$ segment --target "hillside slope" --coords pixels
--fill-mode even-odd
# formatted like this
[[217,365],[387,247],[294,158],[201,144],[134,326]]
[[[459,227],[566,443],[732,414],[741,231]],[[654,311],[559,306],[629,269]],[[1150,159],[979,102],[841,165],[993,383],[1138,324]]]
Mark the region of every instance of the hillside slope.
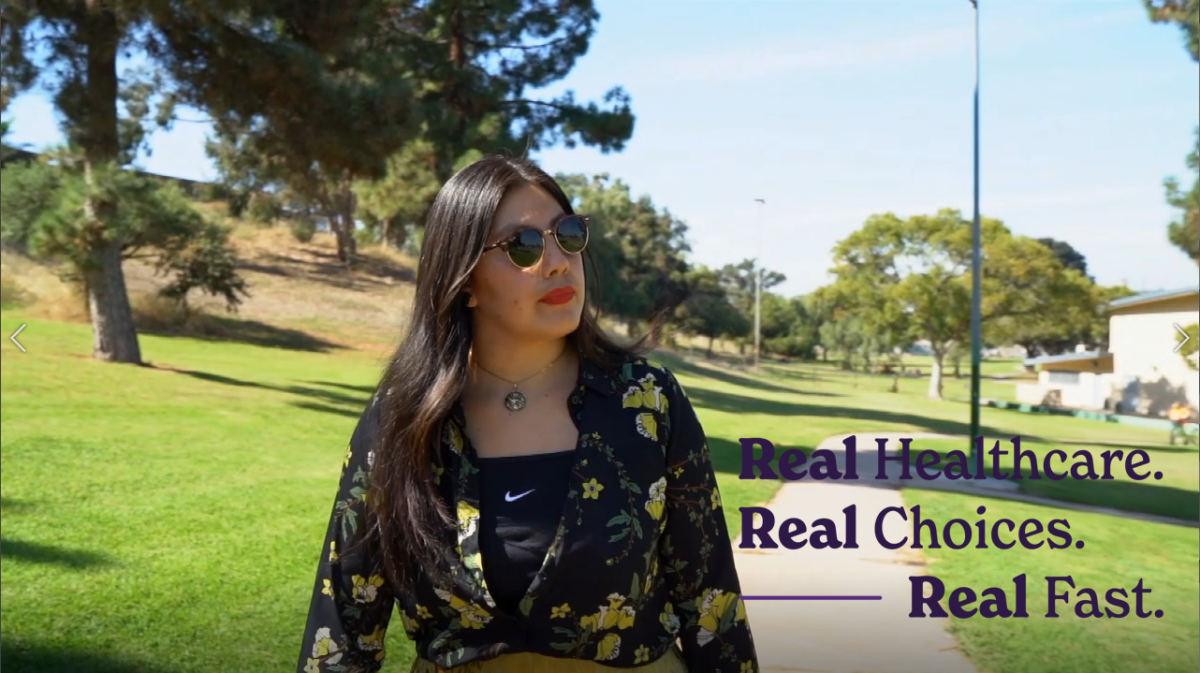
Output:
[[[312,350],[347,348],[375,351],[394,346],[406,319],[414,290],[415,260],[392,250],[378,247],[360,248],[361,260],[351,269],[339,263],[332,235],[318,232],[309,243],[299,243],[285,226],[257,226],[241,222],[231,222],[239,269],[248,286],[249,295],[233,314],[226,311],[222,300],[197,293],[188,297],[192,312],[185,316],[155,295],[165,282],[145,260],[127,260],[123,268],[140,333],[165,333],[275,345]],[[29,314],[53,320],[87,322],[86,304],[75,289],[58,278],[57,269],[6,250],[0,257],[4,280],[5,304],[22,303]],[[214,217],[222,217],[215,207],[210,209]]]

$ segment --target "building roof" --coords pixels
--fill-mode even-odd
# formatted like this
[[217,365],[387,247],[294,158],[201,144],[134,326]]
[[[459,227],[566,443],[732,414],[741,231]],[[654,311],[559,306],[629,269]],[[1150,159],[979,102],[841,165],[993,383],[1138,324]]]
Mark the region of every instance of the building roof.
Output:
[[1057,355],[1039,357],[1026,359],[1023,365],[1031,366],[1093,360],[1112,357],[1112,353],[1101,351],[1087,351],[1085,352],[1075,352]]
[[1115,309],[1119,309],[1192,295],[1200,293],[1200,287],[1190,287],[1171,290],[1163,290],[1143,293],[1115,300],[1110,303],[1110,308]]

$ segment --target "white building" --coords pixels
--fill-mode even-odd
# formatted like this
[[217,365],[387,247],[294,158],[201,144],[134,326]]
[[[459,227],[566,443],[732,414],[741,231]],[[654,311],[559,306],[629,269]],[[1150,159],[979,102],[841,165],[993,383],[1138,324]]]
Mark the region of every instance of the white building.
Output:
[[1173,402],[1182,402],[1194,408],[1200,405],[1200,372],[1189,368],[1183,358],[1176,351],[1179,333],[1175,326],[1185,327],[1200,321],[1200,287],[1142,294],[1111,302],[1109,349],[1114,355],[1114,372],[1115,399],[1120,402],[1120,410],[1127,413],[1163,415]]
[[1178,331],[1175,326],[1185,327],[1200,321],[1200,287],[1179,290],[1144,293],[1112,302],[1108,351],[1075,353],[1031,359],[1024,364],[1039,367],[1038,383],[1017,384],[1017,401],[1021,403],[1083,409],[1106,409],[1123,413],[1162,416],[1173,403],[1182,402],[1193,408],[1200,406],[1200,372],[1189,368],[1183,357],[1176,352]]

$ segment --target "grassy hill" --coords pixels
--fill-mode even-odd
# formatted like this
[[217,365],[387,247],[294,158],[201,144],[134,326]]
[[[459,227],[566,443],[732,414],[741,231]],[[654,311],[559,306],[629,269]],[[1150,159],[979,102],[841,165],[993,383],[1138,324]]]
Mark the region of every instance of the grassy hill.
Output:
[[[123,265],[139,331],[144,334],[174,334],[313,350],[347,348],[377,351],[391,346],[402,328],[412,297],[416,261],[395,251],[379,247],[363,248],[360,262],[349,270],[338,261],[331,235],[319,233],[308,243],[299,243],[285,226],[264,227],[232,220],[233,241],[239,257],[239,271],[247,281],[250,295],[235,314],[227,314],[220,300],[195,293],[188,301],[197,311],[186,316],[173,309],[172,304],[154,296],[162,281],[146,261],[129,260]],[[8,251],[2,254],[5,306],[21,306],[29,315],[57,321],[86,323],[87,317],[85,301],[50,268]],[[219,205],[203,206],[213,217],[224,219]]]

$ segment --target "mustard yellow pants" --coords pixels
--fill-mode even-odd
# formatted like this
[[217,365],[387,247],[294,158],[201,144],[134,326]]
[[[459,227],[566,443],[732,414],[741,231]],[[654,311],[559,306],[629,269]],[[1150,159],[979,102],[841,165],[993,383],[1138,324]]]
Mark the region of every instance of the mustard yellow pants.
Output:
[[[410,669],[410,673],[613,673],[616,669],[588,660],[576,660],[551,657],[530,653],[506,654],[488,661],[473,662],[453,669],[441,668],[429,661],[418,658]],[[681,656],[673,647],[669,652],[655,661],[645,665],[622,670],[637,673],[688,673]]]

